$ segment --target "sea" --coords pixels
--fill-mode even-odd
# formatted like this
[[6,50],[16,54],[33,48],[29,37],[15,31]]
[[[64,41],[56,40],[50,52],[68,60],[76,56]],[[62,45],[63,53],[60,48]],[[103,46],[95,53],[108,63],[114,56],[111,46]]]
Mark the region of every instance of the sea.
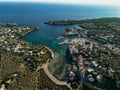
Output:
[[55,54],[55,58],[50,62],[49,69],[54,75],[60,79],[62,78],[64,72],[65,66],[66,68],[67,62],[65,57],[66,55],[66,51],[68,47],[68,45],[58,45],[59,42],[63,41],[63,39],[57,39],[57,38],[60,34],[64,33],[66,28],[70,26],[55,26],[44,24],[44,22],[51,20],[81,20],[97,18],[114,17],[120,17],[120,10],[118,7],[108,6],[87,5],[82,5],[58,4],[40,3],[28,3],[8,2],[1,2],[0,5],[0,22],[9,23],[14,23],[14,22],[21,26],[39,26],[40,28],[39,30],[33,31],[20,38],[21,40],[26,41],[30,43],[30,45],[45,45],[47,46],[53,50]]

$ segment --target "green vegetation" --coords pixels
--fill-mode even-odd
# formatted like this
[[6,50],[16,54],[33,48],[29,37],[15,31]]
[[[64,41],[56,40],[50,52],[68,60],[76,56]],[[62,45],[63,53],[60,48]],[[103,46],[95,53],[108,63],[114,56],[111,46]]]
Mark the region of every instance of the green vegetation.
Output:
[[26,42],[19,40],[19,37],[24,35],[33,30],[39,29],[37,28],[39,27],[32,26],[20,27],[22,26],[17,26],[17,24],[11,23],[7,24],[3,23],[0,23],[0,61],[0,89],[15,90],[57,90],[55,89],[62,90],[70,90],[65,86],[61,86],[57,85],[50,80],[45,74],[43,70],[40,70],[42,65],[44,64],[52,58],[53,58],[53,54],[51,50],[45,46],[39,45],[41,46],[29,46],[31,45],[27,42]]
[[84,28],[89,30],[87,34],[87,36],[99,42],[99,43],[106,44],[111,44],[116,46],[120,46],[120,18],[101,18],[103,19],[98,19],[88,20],[82,21],[82,24],[81,22],[80,27]]
[[42,69],[38,71],[38,90],[69,90],[69,88],[65,86],[61,86],[57,85],[50,80],[47,76]]
[[75,20],[59,21],[48,21],[47,25],[48,24],[53,25],[71,25],[71,24],[80,26],[81,28],[82,29],[78,28],[71,27],[66,29],[66,33],[65,33],[61,35],[66,37],[70,36],[68,37],[72,36],[76,36],[80,35],[80,36],[84,37],[88,36],[87,37],[92,39],[102,44],[110,44],[114,45],[118,47],[120,46],[120,18],[102,18],[100,19],[96,19],[80,20],[81,21]]
[[[69,63],[66,69],[65,74],[63,73],[66,76],[61,78],[65,79],[68,83],[69,83],[73,89],[80,90],[97,90],[101,89],[110,90],[116,90],[118,89],[116,85],[118,80],[119,82],[120,80],[120,18],[103,18],[99,19],[95,19],[83,20],[77,21],[79,20],[55,21],[50,21],[46,22],[46,24],[55,25],[77,25],[80,27],[70,27],[66,29],[66,33],[62,34],[62,36],[68,37],[72,36],[73,40],[74,41],[68,42],[69,46],[68,51],[66,51],[66,60],[67,58]],[[17,24],[13,23],[6,24],[4,23],[0,23],[0,57],[0,88],[6,87],[4,89],[13,90],[65,90],[69,90],[69,88],[65,86],[61,86],[57,85],[48,78],[44,71],[43,71],[41,66],[44,64],[54,56],[49,48],[46,47],[41,45],[39,46],[33,46],[26,42],[19,40],[19,37],[24,35],[33,30],[35,30],[39,27],[33,26],[24,26],[26,27],[17,26]],[[58,61],[60,62],[55,65],[61,65],[61,67],[57,68],[54,74],[59,75],[62,71],[64,67],[64,62]]]
[[61,25],[59,26],[66,25],[72,25],[80,23],[80,21],[74,20],[70,20],[64,21],[66,20],[62,20],[60,21],[51,21],[45,22],[45,24],[54,25]]
[[[116,90],[120,89],[117,86],[117,81],[120,81],[120,18],[101,18],[99,19],[78,20],[71,20],[63,21],[65,20],[59,21],[49,21],[45,24],[56,25],[68,25],[70,26],[71,27],[66,28],[66,32],[61,35],[68,38],[71,37],[77,40],[74,40],[66,44],[70,44],[69,49],[68,57],[69,61],[68,67],[66,69],[66,74],[68,82],[70,83],[72,88],[79,90],[79,89],[83,90],[87,90],[87,88],[89,88],[88,90],[93,90],[93,89],[97,90],[101,89],[110,90]],[[69,25],[78,25],[80,27],[74,27]],[[86,88],[86,89],[83,88],[87,87]],[[83,84],[80,83],[82,82]],[[109,87],[108,85],[109,83]]]
[[[87,19],[87,20],[59,20],[59,21],[54,21],[54,20],[52,21],[45,22],[45,24],[49,24],[49,25],[75,25],[75,24],[78,24],[79,25],[79,24],[82,24],[82,25],[79,26],[83,26],[84,27],[84,26],[86,27],[87,23],[90,23],[87,27],[90,28],[91,26],[92,28],[98,28],[99,27],[99,28],[101,28],[101,26],[99,26],[100,22],[102,26],[106,25],[107,23],[110,23],[110,22],[115,22],[119,24],[120,21],[120,18],[101,18],[101,19]],[[94,24],[93,23],[95,23],[95,25],[97,25],[98,27],[94,27]],[[84,24],[83,24],[84,23]],[[113,23],[114,24],[114,23]],[[85,24],[86,24],[86,25]],[[103,27],[102,27],[103,28]]]

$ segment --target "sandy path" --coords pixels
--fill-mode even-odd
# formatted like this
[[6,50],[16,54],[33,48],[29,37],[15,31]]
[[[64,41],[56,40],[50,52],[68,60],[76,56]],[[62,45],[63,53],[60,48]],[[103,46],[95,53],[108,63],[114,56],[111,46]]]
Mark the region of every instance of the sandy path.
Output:
[[[47,76],[56,84],[59,85],[64,85],[70,88],[70,90],[72,90],[72,89],[69,84],[68,84],[65,82],[61,81],[57,79],[49,72],[48,68],[49,62],[46,62],[48,63],[41,65],[43,66],[38,68],[41,69],[42,68]],[[38,69],[37,68],[37,70],[38,70]]]

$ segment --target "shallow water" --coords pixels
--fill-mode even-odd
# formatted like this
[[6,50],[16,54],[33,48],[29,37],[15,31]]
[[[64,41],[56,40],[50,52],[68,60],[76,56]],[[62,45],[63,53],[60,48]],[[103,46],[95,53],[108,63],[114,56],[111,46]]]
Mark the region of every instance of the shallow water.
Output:
[[[65,56],[65,52],[67,48],[67,45],[63,45],[59,46],[58,44],[61,40],[56,39],[59,35],[65,32],[65,28],[69,27],[67,26],[53,26],[44,24],[45,21],[52,20],[68,20],[75,19],[73,20],[89,19],[93,18],[110,17],[120,17],[119,10],[118,8],[114,7],[109,7],[93,6],[75,5],[70,5],[52,4],[34,3],[0,3],[0,21],[3,22],[15,22],[20,25],[24,26],[27,25],[27,26],[32,25],[39,26],[40,28],[40,30],[33,31],[27,34],[23,37],[21,37],[21,39],[29,42],[34,45],[38,45],[42,44],[47,46],[51,48],[56,54],[55,58],[51,61],[50,66],[50,68],[49,68],[52,73],[60,67],[58,66],[65,66],[66,64],[64,56]],[[57,75],[58,76],[61,74]]]

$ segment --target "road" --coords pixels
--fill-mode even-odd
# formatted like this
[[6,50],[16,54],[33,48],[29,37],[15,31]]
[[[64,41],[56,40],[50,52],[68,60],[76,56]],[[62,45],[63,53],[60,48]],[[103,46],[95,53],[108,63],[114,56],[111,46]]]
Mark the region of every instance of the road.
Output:
[[70,90],[72,90],[71,86],[65,82],[63,81],[61,81],[57,79],[49,72],[48,68],[49,62],[45,63],[47,64],[44,64],[40,67],[38,67],[37,72],[39,69],[43,69],[45,73],[55,84],[60,85],[64,85],[70,88]]

